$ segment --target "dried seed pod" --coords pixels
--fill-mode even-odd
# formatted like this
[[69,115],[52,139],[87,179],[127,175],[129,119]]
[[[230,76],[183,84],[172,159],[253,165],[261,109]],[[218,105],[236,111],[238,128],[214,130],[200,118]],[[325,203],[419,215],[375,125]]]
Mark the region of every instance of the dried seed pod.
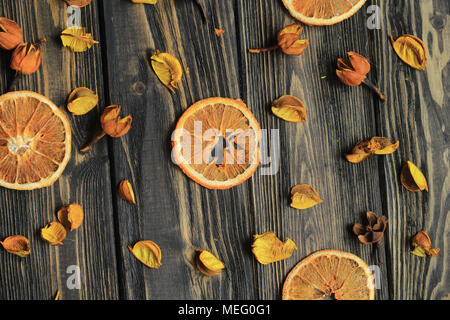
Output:
[[51,244],[56,246],[63,245],[63,241],[66,237],[66,230],[64,226],[60,223],[58,222],[52,222],[45,227],[41,229],[41,238]]
[[62,207],[57,213],[58,219],[64,227],[70,231],[77,229],[80,227],[84,219],[84,214],[82,206],[76,203],[72,203],[70,205]]
[[137,259],[145,265],[151,268],[158,269],[162,265],[161,260],[161,251],[158,245],[152,241],[144,240],[145,241],[140,241],[136,243],[133,247],[128,246],[129,249]]
[[131,184],[128,180],[124,180],[120,183],[118,191],[120,196],[125,200],[133,204],[136,204],[134,193]]
[[412,239],[412,245],[414,248],[412,252],[411,250],[411,253],[420,257],[424,257],[428,256],[433,257],[437,257],[440,250],[439,248],[432,248],[431,244],[431,240],[427,233],[424,231],[419,231]]
[[390,34],[390,41],[395,51],[400,59],[410,66],[416,69],[420,70],[424,70],[427,64],[427,49],[425,45],[421,39],[413,35],[405,34],[395,40]]
[[41,43],[45,42],[45,40],[40,40],[42,41],[35,45],[28,43],[22,43],[18,45],[12,54],[10,68],[22,74],[27,75],[31,74],[36,72],[40,66],[41,62],[41,52],[38,46]]
[[102,114],[100,120],[103,131],[107,134],[112,137],[120,137],[126,134],[130,130],[132,121],[132,117],[129,115],[123,118],[120,117],[121,106],[117,105],[111,105],[106,108]]
[[4,17],[0,17],[0,48],[7,50],[12,50],[16,48],[22,41],[22,31],[15,21],[8,19]]
[[412,162],[408,161],[402,166],[400,177],[402,185],[409,191],[416,192],[426,190],[428,193],[428,185],[425,177],[421,171]]
[[3,241],[0,241],[0,243],[7,252],[17,255],[23,258],[29,255],[31,251],[29,244],[29,240],[25,237],[21,235],[16,235],[8,237]]
[[295,250],[297,250],[296,244],[289,238],[283,243],[273,232],[267,232],[261,235],[254,235],[254,241],[252,245],[252,251],[255,257],[259,263],[263,264],[267,264],[289,258]]
[[151,58],[151,64],[154,71],[161,82],[170,90],[174,93],[174,88],[177,88],[177,84],[181,79],[183,74],[181,65],[178,59],[172,55],[168,53],[162,53],[157,50],[155,54]]
[[217,258],[211,253],[205,250],[196,250],[197,255],[196,258],[196,265],[199,271],[203,273],[204,275],[209,276],[215,276],[221,273],[222,271],[225,267],[224,263]]
[[80,87],[73,90],[68,98],[68,102],[67,107],[70,112],[75,115],[83,115],[87,113],[97,106],[98,102],[98,95],[93,92],[93,91],[89,89],[84,87]]
[[273,102],[272,107],[272,112],[278,117],[284,120],[291,122],[306,122],[306,109],[302,101],[294,96],[290,95],[284,95]]
[[312,186],[305,184],[298,184],[292,188],[291,193],[291,207],[302,210],[310,208],[314,206],[323,202],[320,198],[316,190]]
[[353,229],[354,234],[357,236],[359,241],[364,244],[371,244],[376,243],[381,241],[383,237],[387,226],[388,220],[387,216],[382,216],[378,217],[376,213],[369,211],[366,215],[367,219],[367,223],[365,225],[358,223],[354,224]]

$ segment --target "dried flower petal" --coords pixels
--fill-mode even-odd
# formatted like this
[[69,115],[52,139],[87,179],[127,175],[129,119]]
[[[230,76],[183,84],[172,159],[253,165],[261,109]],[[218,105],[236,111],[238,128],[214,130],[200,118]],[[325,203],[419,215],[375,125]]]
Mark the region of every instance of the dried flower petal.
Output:
[[272,112],[278,117],[284,120],[292,122],[306,122],[306,109],[302,101],[294,96],[288,95],[284,95],[278,99],[273,102],[272,108]]
[[64,227],[70,231],[77,229],[81,226],[84,218],[84,214],[82,206],[76,203],[72,203],[70,205],[62,207],[57,213],[58,219]]
[[93,92],[93,91],[89,89],[84,87],[80,87],[73,90],[68,98],[68,103],[67,107],[70,112],[75,115],[83,115],[87,113],[93,109],[98,103],[98,95]]
[[158,269],[161,265],[161,251],[158,245],[152,241],[144,240],[145,241],[140,241],[135,244],[134,247],[128,246],[129,249],[137,259],[147,266],[151,268]]
[[78,7],[80,8],[84,7],[88,5],[93,1],[91,0],[63,0],[68,4],[66,5]]
[[157,0],[130,0],[134,3],[143,4],[155,4],[159,1]]
[[4,17],[0,17],[0,48],[7,50],[12,50],[18,46],[22,41],[22,31],[15,21],[8,19]]
[[277,37],[278,45],[284,53],[291,55],[295,55],[297,56],[302,54],[308,46],[308,40],[300,40],[300,36],[302,32],[303,28],[301,25],[294,23],[289,25],[284,28],[279,32]]
[[422,191],[424,190],[428,191],[428,187],[426,179],[422,172],[412,162],[408,161],[403,165],[400,176],[402,185],[409,191],[414,192]]
[[128,180],[124,180],[120,183],[119,188],[119,195],[125,200],[133,204],[136,204],[134,193],[131,184]]
[[169,89],[174,92],[173,88],[177,88],[177,83],[181,80],[182,74],[182,68],[180,63],[177,58],[172,55],[168,53],[161,53],[157,50],[155,54],[151,58],[151,63],[154,71],[158,77],[161,82]]
[[290,257],[295,250],[297,250],[296,244],[289,238],[283,243],[273,232],[267,232],[261,235],[254,235],[254,241],[252,245],[252,251],[256,259],[262,264],[266,264],[286,259]]
[[427,64],[427,50],[425,45],[421,39],[415,36],[406,34],[394,40],[391,34],[390,37],[390,41],[395,51],[401,60],[412,67],[419,70],[424,70]]
[[414,248],[414,250],[410,252],[420,257],[424,257],[428,256],[433,257],[437,257],[440,250],[439,248],[432,248],[431,244],[431,240],[427,233],[424,231],[420,231],[413,237],[412,241],[412,245]]
[[[40,49],[36,46],[32,44],[26,43],[20,43],[12,53],[10,67],[14,70],[22,74],[26,75],[31,74],[36,72],[40,66],[41,62],[41,53]],[[45,42],[44,38],[42,41]]]
[[71,27],[64,30],[60,36],[63,44],[65,47],[69,47],[72,51],[77,52],[83,52],[91,48],[93,44],[98,44],[99,42],[93,39],[91,34],[86,32],[86,27]]
[[316,190],[312,186],[305,184],[298,184],[292,188],[291,193],[291,207],[302,210],[310,208],[314,206],[323,202],[320,198]]
[[45,227],[41,229],[41,238],[46,241],[53,245],[58,246],[63,244],[63,242],[62,242],[66,237],[66,230],[64,226],[60,223],[58,222],[52,222]]
[[196,261],[196,265],[199,271],[201,272],[207,276],[215,276],[221,273],[222,271],[225,267],[224,263],[217,258],[211,253],[205,250],[196,250],[197,254]]
[[132,121],[132,117],[129,115],[123,118],[119,116],[121,110],[121,106],[117,105],[111,105],[106,108],[102,114],[100,120],[103,131],[107,134],[112,137],[120,137],[126,134],[131,128]]
[[350,154],[346,154],[345,156],[348,161],[352,163],[359,163],[369,158],[374,154],[379,155],[391,154],[397,150],[399,146],[399,141],[392,143],[389,139],[382,137],[374,137],[369,140],[361,141],[357,143]]
[[215,28],[216,29],[214,29],[216,34],[218,37],[224,34],[225,31],[224,30]]
[[25,237],[20,235],[16,235],[8,237],[3,241],[0,241],[0,243],[7,252],[17,255],[23,258],[29,255],[31,251],[29,244],[29,240]]

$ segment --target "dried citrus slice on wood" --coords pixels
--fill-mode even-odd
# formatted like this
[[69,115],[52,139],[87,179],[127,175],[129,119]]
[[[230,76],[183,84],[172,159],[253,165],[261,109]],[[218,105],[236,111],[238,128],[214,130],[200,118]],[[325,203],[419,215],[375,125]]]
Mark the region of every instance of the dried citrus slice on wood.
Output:
[[25,91],[9,92],[0,97],[0,186],[18,190],[30,190],[50,186],[59,178],[69,161],[71,150],[71,132],[70,125],[66,117],[55,104],[45,97],[34,92]]
[[284,4],[294,18],[308,25],[331,25],[342,21],[350,17],[358,11],[364,4],[367,0],[283,0]]
[[216,97],[199,101],[186,110],[179,120],[172,136],[173,149],[172,153],[173,159],[180,167],[186,175],[203,186],[212,189],[226,189],[238,185],[251,177],[259,165],[259,151],[260,127],[254,116],[242,101],[233,99]]
[[357,256],[350,253],[334,250],[322,250],[314,253],[299,262],[288,275],[284,283],[282,295],[283,300],[316,300],[333,298],[339,300],[374,300],[375,293],[374,282],[374,278],[367,264]]

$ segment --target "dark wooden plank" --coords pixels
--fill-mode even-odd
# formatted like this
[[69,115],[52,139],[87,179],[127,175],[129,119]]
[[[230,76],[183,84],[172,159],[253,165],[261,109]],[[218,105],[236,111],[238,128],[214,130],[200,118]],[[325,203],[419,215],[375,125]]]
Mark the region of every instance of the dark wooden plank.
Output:
[[[319,249],[337,249],[351,252],[361,257],[370,265],[375,265],[371,247],[360,244],[351,231],[352,224],[361,220],[367,210],[388,214],[382,209],[378,175],[378,163],[375,158],[358,165],[349,164],[342,155],[350,150],[356,142],[376,135],[375,113],[379,104],[368,89],[363,87],[353,88],[346,87],[338,81],[335,72],[337,58],[345,56],[347,51],[354,51],[369,56],[369,38],[366,26],[366,15],[363,9],[349,20],[330,27],[305,27],[303,35],[310,40],[310,46],[301,57],[287,56],[280,51],[261,54],[248,54],[247,49],[273,45],[278,31],[294,21],[280,1],[254,1],[238,0],[241,64],[240,71],[246,84],[243,97],[253,109],[263,128],[279,130],[281,150],[279,172],[271,176],[256,174],[251,183],[251,198],[254,208],[254,225],[257,233],[273,230],[282,239],[289,237],[297,243],[298,249],[289,260],[265,266],[257,265],[258,298],[265,299],[280,298],[282,284],[287,273],[302,258]],[[292,94],[304,101],[308,114],[306,124],[287,123],[271,114],[270,105],[273,100],[284,94]],[[289,188],[299,183],[306,183],[315,187],[325,202],[302,213],[289,207]],[[386,264],[380,266],[382,282],[381,289],[377,291],[377,299],[388,298]]]
[[[114,173],[113,182],[116,187],[122,179],[129,179],[135,187],[138,204],[134,207],[118,198],[117,202],[118,214],[117,227],[118,231],[121,296],[130,299],[212,299],[255,298],[253,267],[249,247],[249,238],[252,233],[248,189],[247,183],[227,191],[210,191],[198,185],[189,179],[171,162],[170,137],[177,119],[188,106],[200,99],[213,96],[240,97],[235,21],[232,1],[207,1],[210,25],[204,25],[199,11],[194,1],[161,1],[156,5],[137,5],[126,1],[104,2],[104,13],[110,95],[110,103],[123,105],[124,114],[131,113],[133,117],[133,126],[129,134],[119,139],[111,140]],[[182,62],[184,77],[173,95],[158,80],[149,63],[150,55],[156,49],[175,55]],[[158,270],[148,269],[135,259],[126,247],[142,239],[153,240],[161,247],[163,266]],[[227,268],[219,277],[205,278],[193,267],[193,253],[196,248],[208,249],[225,262]],[[213,25],[227,31],[220,39],[215,35]]]
[[[400,148],[396,154],[386,159],[384,166],[380,167],[386,194],[384,205],[391,218],[388,237],[389,245],[391,296],[395,299],[450,299],[450,289],[449,266],[450,260],[448,247],[450,242],[449,203],[449,141],[448,137],[449,109],[449,39],[448,17],[450,6],[448,1],[439,0],[435,1],[378,1],[383,13],[382,29],[376,33],[374,51],[379,68],[378,75],[388,98],[385,104],[381,105],[377,114],[382,134],[400,139]],[[399,36],[406,33],[416,35],[424,41],[428,48],[428,65],[425,71],[418,71],[406,65],[397,57],[388,40],[388,35]],[[412,161],[423,171],[429,182],[429,192],[410,193],[401,186],[399,176],[402,163],[408,160]],[[421,259],[409,253],[411,237],[420,230],[427,230],[435,247],[442,248],[439,257],[431,259]]]
[[[31,255],[24,259],[8,254],[0,249],[0,299],[52,299],[59,288],[62,299],[113,299],[118,297],[113,224],[113,210],[112,205],[108,155],[105,143],[101,143],[89,154],[80,154],[77,149],[90,139],[93,124],[98,121],[98,112],[94,111],[85,116],[74,117],[67,113],[72,126],[73,136],[72,157],[62,177],[51,187],[29,192],[0,189],[0,238],[15,234],[22,234],[30,238],[32,251]],[[75,54],[63,48],[58,34],[66,27],[66,4],[60,0],[38,1],[24,1],[2,0],[0,4],[0,16],[5,16],[17,21],[23,30],[25,41],[36,41],[41,37],[46,37],[48,41],[43,48],[43,62],[39,71],[34,75],[25,77],[18,83],[18,89],[36,91],[47,96],[65,111],[65,100],[70,91],[79,86],[86,86],[97,91],[100,97],[100,106],[104,105],[104,93],[102,72],[101,49],[97,46],[85,53]],[[84,206],[85,218],[83,225],[80,229],[69,234],[62,247],[52,247],[40,239],[40,229],[51,221],[56,220],[56,211],[60,206],[76,201]],[[81,23],[99,40],[98,7],[94,2],[81,11]],[[66,284],[69,275],[66,271],[70,265],[80,266],[81,274],[81,290],[69,290]],[[0,84],[4,93],[11,75],[8,69],[9,52],[1,51],[2,68]]]

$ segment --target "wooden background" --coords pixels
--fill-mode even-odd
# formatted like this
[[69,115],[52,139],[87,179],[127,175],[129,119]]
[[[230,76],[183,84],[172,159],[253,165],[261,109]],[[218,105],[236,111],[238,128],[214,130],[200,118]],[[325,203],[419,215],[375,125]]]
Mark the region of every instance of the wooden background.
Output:
[[[304,27],[304,37],[310,39],[310,46],[301,57],[285,56],[280,51],[256,55],[247,53],[248,48],[272,45],[280,28],[294,21],[279,0],[205,0],[210,24],[204,25],[198,8],[192,0],[160,0],[157,5],[136,5],[127,0],[95,1],[81,10],[82,24],[101,44],[84,53],[73,53],[62,47],[59,35],[66,26],[66,6],[63,0],[0,0],[0,15],[16,20],[23,29],[25,39],[32,42],[44,36],[49,40],[43,49],[44,62],[37,73],[23,78],[17,87],[45,94],[65,111],[65,99],[73,88],[87,86],[99,93],[99,109],[84,116],[69,116],[73,131],[73,155],[62,177],[50,188],[29,192],[0,189],[0,238],[20,233],[31,239],[32,254],[23,260],[0,249],[0,299],[52,299],[59,289],[62,299],[279,299],[284,277],[299,260],[316,250],[329,248],[349,251],[361,257],[369,264],[376,264],[371,247],[360,244],[351,232],[352,223],[361,222],[367,209],[386,215],[390,220],[384,241],[380,288],[376,299],[450,299],[450,246],[449,105],[450,39],[449,16],[450,6],[447,0],[370,0],[354,17],[331,27]],[[209,191],[187,178],[170,160],[170,136],[178,117],[195,101],[212,96],[240,98],[246,102],[264,129],[278,129],[281,149],[279,172],[272,176],[261,175],[260,168],[251,180],[229,190]],[[336,60],[348,51],[355,51],[367,57],[372,64],[371,78],[388,97],[383,104],[365,87],[350,88],[340,84],[335,75]],[[133,126],[130,133],[119,139],[104,139],[85,155],[77,150],[91,139],[100,112],[108,104],[122,104],[124,114],[133,114]],[[72,202],[82,203],[86,215],[83,227],[69,234],[62,247],[52,247],[40,239],[38,230],[54,219],[57,208]],[[265,266],[257,264],[250,251],[252,235],[272,230],[283,240],[289,236],[299,247],[290,259]],[[423,39],[429,50],[427,70],[421,72],[401,63],[388,41],[388,34],[398,35],[413,34]],[[357,166],[346,162],[343,156],[358,141],[377,135],[400,141],[400,148],[394,155],[375,157]],[[149,64],[149,57],[155,49],[174,54],[181,62],[185,73],[177,91],[172,95],[157,79]],[[270,102],[284,94],[294,94],[304,101],[309,116],[305,124],[286,123],[270,113]],[[289,207],[288,196],[290,188],[297,183],[309,183],[317,189],[325,202],[303,213]],[[146,268],[131,255],[127,246],[143,239],[154,240],[163,250],[163,266],[157,270]],[[399,183],[400,166],[409,159],[422,169],[430,184],[430,192],[409,193]],[[192,266],[195,248],[209,249],[226,263],[227,268],[219,277],[205,278]],[[427,230],[435,247],[442,248],[438,258],[421,259],[409,253],[411,236],[423,229]],[[129,179],[135,187],[137,206],[130,205],[117,196],[117,185],[123,179]],[[1,51],[0,89],[5,93],[13,75],[8,69],[10,52]],[[380,6],[381,30],[371,30],[366,27],[370,3]],[[66,285],[70,265],[80,266],[81,290],[70,290]],[[226,30],[222,37],[215,36],[214,27]]]

